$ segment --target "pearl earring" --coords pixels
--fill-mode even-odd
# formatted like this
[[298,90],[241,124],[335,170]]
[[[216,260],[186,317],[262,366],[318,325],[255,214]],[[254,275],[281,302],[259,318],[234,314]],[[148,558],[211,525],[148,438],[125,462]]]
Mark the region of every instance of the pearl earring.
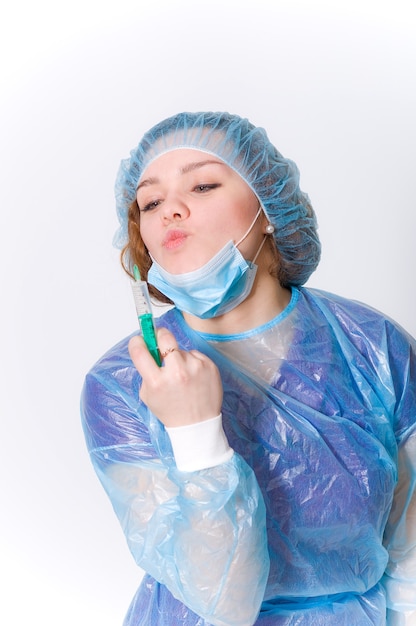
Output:
[[268,223],[265,229],[265,232],[268,234],[274,234],[272,233],[276,230],[275,229],[273,225],[274,224]]

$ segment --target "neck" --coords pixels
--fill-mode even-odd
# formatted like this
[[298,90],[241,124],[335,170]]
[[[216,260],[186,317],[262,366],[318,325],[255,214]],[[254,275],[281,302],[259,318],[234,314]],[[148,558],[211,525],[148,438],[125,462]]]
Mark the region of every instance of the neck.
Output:
[[202,319],[185,312],[183,314],[186,321],[191,328],[200,332],[223,335],[242,333],[262,325],[270,321],[283,311],[290,302],[291,294],[290,290],[282,287],[277,280],[268,273],[260,274],[256,278],[250,295],[234,309],[223,315],[209,319]]

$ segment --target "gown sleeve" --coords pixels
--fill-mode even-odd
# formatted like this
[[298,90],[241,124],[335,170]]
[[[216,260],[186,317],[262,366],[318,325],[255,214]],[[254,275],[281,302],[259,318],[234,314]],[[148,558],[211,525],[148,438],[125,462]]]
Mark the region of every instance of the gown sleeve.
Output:
[[86,378],[82,394],[81,411],[84,431],[93,466],[108,495],[125,534],[127,542],[137,564],[170,590],[173,595],[193,611],[215,626],[250,626],[255,622],[264,594],[269,570],[264,503],[253,471],[237,453],[228,460],[212,468],[190,472],[179,471],[176,467],[165,429],[138,399],[138,380],[125,365],[108,373],[93,369]]
[[384,535],[384,544],[389,554],[389,560],[383,580],[387,598],[387,626],[411,626],[416,623],[416,343],[412,338],[396,329],[392,335],[390,369],[396,388],[395,432],[398,445],[398,478],[392,507]]

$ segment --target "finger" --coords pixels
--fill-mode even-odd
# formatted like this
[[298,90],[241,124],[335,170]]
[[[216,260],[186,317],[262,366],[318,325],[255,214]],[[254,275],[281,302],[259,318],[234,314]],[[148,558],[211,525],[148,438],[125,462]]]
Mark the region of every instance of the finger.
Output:
[[157,330],[157,336],[159,351],[163,360],[168,354],[175,352],[179,352],[178,344],[174,336],[168,329],[162,327]]
[[134,365],[142,377],[143,378],[154,375],[159,369],[154,359],[150,353],[142,337],[140,336],[134,336],[129,340],[128,347],[129,353]]
[[191,349],[193,350],[189,350],[188,354],[191,355],[201,361],[206,362],[211,362],[211,360],[208,356],[201,352],[195,349]]

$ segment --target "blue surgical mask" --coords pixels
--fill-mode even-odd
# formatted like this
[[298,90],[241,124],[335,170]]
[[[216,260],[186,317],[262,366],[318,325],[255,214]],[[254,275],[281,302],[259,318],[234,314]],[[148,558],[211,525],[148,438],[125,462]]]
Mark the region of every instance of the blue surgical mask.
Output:
[[[253,262],[245,260],[237,247],[250,232],[261,211],[261,207],[247,232],[236,245],[231,240],[203,266],[191,272],[180,274],[171,274],[165,270],[154,260],[148,274],[148,282],[173,301],[179,309],[203,319],[216,317],[227,313],[247,298],[251,291],[258,266]],[[264,239],[256,255],[256,259],[265,240]]]

